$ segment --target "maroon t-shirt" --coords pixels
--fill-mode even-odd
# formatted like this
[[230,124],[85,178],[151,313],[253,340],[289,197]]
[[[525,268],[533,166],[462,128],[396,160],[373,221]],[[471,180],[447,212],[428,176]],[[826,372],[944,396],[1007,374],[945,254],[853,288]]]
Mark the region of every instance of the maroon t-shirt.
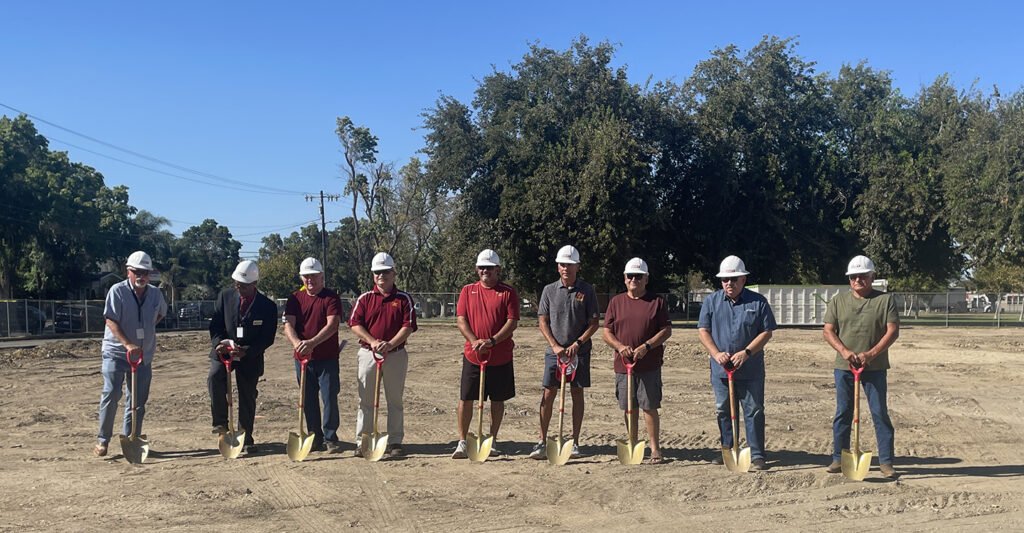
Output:
[[[348,323],[349,327],[362,326],[376,339],[389,341],[404,327],[410,327],[413,331],[417,330],[414,302],[410,295],[393,287],[391,292],[385,296],[375,285],[372,290],[361,295],[357,300],[353,308]],[[366,342],[360,339],[360,345],[365,348],[371,348]],[[398,350],[404,347],[404,343],[391,349]]]
[[[295,330],[300,339],[305,340],[313,338],[326,326],[329,316],[341,316],[341,306],[338,294],[324,287],[318,294],[311,296],[304,290],[296,291],[289,296],[285,309],[285,316],[295,316]],[[327,360],[339,358],[339,345],[337,331],[327,339],[314,348],[311,356],[311,360]]]
[[[487,288],[479,281],[463,287],[457,302],[456,315],[467,319],[470,329],[478,339],[487,339],[497,334],[509,319],[519,319],[519,298],[516,290],[501,281],[491,288]],[[512,361],[514,343],[511,336],[491,348],[487,366],[501,366]],[[464,354],[472,363],[475,353],[467,340],[464,346]]]
[[[621,343],[635,348],[650,340],[662,329],[671,325],[664,300],[655,293],[648,292],[638,299],[630,298],[626,292],[611,298],[606,311],[604,325]],[[664,346],[660,344],[639,360],[633,369],[634,373],[660,369],[663,363]],[[620,357],[616,353],[613,370],[617,373],[626,373],[627,370]]]

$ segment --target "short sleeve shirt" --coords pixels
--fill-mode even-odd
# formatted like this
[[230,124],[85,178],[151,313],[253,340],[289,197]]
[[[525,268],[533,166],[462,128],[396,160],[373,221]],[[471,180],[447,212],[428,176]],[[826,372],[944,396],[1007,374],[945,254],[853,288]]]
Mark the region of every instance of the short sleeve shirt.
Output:
[[[383,294],[375,285],[371,290],[361,295],[357,300],[352,310],[348,323],[349,327],[362,326],[376,339],[390,340],[404,327],[409,327],[415,332],[417,328],[414,303],[412,297],[406,292],[393,288],[389,294]],[[360,345],[369,350],[370,346],[360,338]],[[403,348],[405,343],[391,348],[395,350]]]
[[[578,278],[572,287],[566,287],[560,279],[544,287],[538,305],[538,314],[548,316],[549,326],[552,334],[559,345],[566,347],[576,341],[590,326],[591,319],[600,317],[600,313],[596,293],[592,285]],[[585,356],[590,354],[593,341],[589,340],[580,347],[579,355]],[[548,345],[547,353],[552,356],[555,352]]]
[[[299,338],[305,340],[313,338],[326,326],[329,316],[341,316],[341,307],[339,295],[330,289],[325,288],[315,295],[310,295],[304,290],[296,291],[290,295],[286,303],[285,316],[295,316],[295,329]],[[338,334],[336,332],[314,348],[311,356],[311,360],[330,360],[339,358]]]
[[[639,346],[651,339],[662,329],[671,325],[664,299],[652,292],[646,292],[643,296],[637,299],[630,298],[628,293],[621,293],[612,298],[607,307],[604,324],[621,343],[634,347]],[[656,346],[634,366],[634,372],[645,372],[659,369],[663,364],[664,345]],[[626,373],[627,369],[619,356],[615,354],[614,369],[616,373]]]
[[[734,304],[726,295],[724,290],[718,290],[706,298],[702,304],[697,328],[709,330],[716,347],[728,353],[735,353],[743,350],[762,332],[778,329],[771,307],[764,296],[743,288]],[[734,379],[740,380],[763,379],[765,375],[764,350],[758,350],[734,374]],[[721,365],[710,357],[709,362],[712,378],[726,379],[727,375]]]
[[[852,291],[842,293],[832,298],[828,303],[823,321],[834,326],[840,341],[848,348],[856,353],[867,351],[876,345],[885,334],[889,323],[899,323],[899,317],[895,302],[889,293],[873,290],[866,298],[857,298]],[[867,365],[866,370],[881,370],[890,368],[888,350],[885,350]],[[849,370],[849,363],[836,351],[834,369]]]
[[[155,350],[156,320],[158,316],[165,316],[167,312],[167,304],[160,290],[150,284],[141,299],[136,296],[129,280],[125,280],[112,286],[106,296],[104,306],[104,316],[118,323],[127,338],[142,348],[143,354],[143,364],[151,364]],[[115,359],[126,357],[127,351],[108,326],[105,326],[101,350],[102,357]],[[138,328],[143,329],[143,339],[138,337]]]
[[[516,290],[502,281],[491,288],[485,287],[480,281],[462,287],[457,304],[456,315],[467,319],[471,331],[478,339],[487,339],[495,335],[509,319],[519,319],[519,298]],[[514,343],[511,336],[491,348],[487,366],[501,366],[512,361]],[[464,347],[464,355],[473,363],[476,356],[468,340]]]

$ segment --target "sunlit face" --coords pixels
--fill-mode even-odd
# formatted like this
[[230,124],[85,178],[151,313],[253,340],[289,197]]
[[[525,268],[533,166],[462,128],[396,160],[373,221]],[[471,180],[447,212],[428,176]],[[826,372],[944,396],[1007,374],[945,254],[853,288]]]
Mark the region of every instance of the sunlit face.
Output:
[[874,276],[874,272],[866,272],[868,273],[853,274],[848,276],[850,284],[852,290],[858,293],[863,294],[870,292]]
[[300,277],[306,287],[307,293],[316,295],[324,286],[324,277],[323,273],[318,273],[314,274],[300,275]]
[[243,283],[236,280],[234,282],[234,287],[242,297],[247,299],[252,297],[256,291],[256,282],[250,283]]
[[490,287],[497,284],[499,275],[501,270],[501,266],[478,266],[476,267],[480,281],[486,286]]
[[648,275],[635,273],[631,273],[629,274],[624,274],[626,289],[634,292],[645,290],[648,280]]
[[723,289],[727,297],[734,300],[744,288],[746,280],[746,276],[736,276],[734,277],[724,277],[720,279]]
[[563,284],[569,286],[575,283],[580,265],[578,264],[562,263],[558,263],[557,267],[561,280]]
[[127,273],[128,278],[133,288],[140,289],[147,286],[151,275],[151,271],[143,269],[132,268],[128,268]]
[[373,277],[374,283],[378,290],[386,294],[390,292],[394,285],[394,282],[396,275],[395,269],[388,269],[386,270],[373,271]]

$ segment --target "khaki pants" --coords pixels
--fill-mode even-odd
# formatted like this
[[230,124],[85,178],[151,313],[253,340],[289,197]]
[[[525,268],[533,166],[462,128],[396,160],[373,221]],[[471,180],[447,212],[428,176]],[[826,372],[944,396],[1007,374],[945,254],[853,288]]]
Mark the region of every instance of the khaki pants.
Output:
[[[404,386],[408,363],[407,351],[403,348],[388,354],[381,368],[382,394],[387,406],[387,429],[389,445],[401,444],[404,437],[403,400]],[[360,402],[356,423],[356,442],[360,441],[364,433],[373,435],[374,398],[376,374],[376,362],[371,350],[361,347],[358,353],[357,388]],[[383,427],[378,422],[378,431],[384,431]],[[382,417],[385,413],[381,413],[377,416]]]

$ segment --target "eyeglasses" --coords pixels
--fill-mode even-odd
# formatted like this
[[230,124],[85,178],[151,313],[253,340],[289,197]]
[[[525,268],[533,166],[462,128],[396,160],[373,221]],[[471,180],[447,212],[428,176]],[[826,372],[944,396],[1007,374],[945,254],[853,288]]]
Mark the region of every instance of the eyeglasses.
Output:
[[853,281],[859,279],[863,280],[867,280],[870,279],[870,273],[862,273],[858,274],[852,274],[848,276],[850,281]]
[[384,270],[374,271],[373,274],[375,276],[381,276],[381,277],[394,273],[394,269],[387,269],[389,270]]
[[645,274],[633,273],[629,273],[631,274],[626,274],[626,278],[630,280],[639,280],[643,278]]
[[135,269],[129,269],[129,271],[133,273],[135,276],[142,277],[148,276],[150,275],[151,271],[147,270]]
[[729,277],[727,278],[720,278],[723,285],[731,283],[736,283],[739,281],[739,277]]

